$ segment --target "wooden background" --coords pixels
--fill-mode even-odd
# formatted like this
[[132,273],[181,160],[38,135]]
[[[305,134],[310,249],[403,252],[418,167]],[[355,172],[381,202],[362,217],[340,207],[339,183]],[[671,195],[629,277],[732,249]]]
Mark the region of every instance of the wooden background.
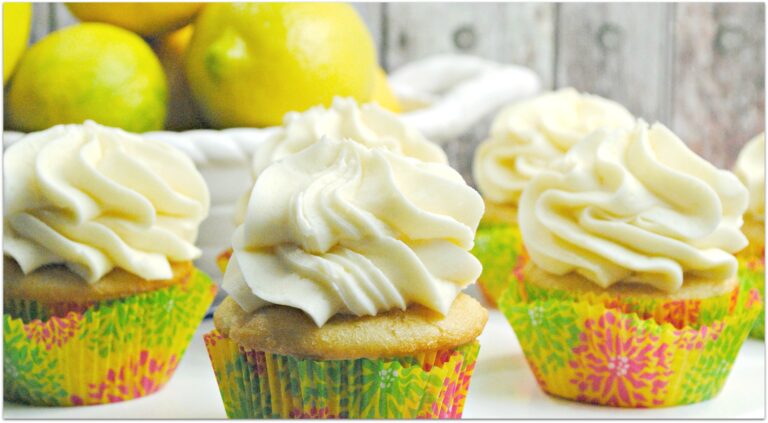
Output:
[[[761,3],[686,3],[678,4],[644,3],[360,3],[355,5],[374,36],[382,65],[389,71],[409,61],[436,53],[457,52],[473,54],[501,62],[529,66],[540,75],[546,88],[570,86],[613,99],[623,104],[632,112],[650,122],[658,120],[670,127],[697,152],[720,167],[731,167],[742,144],[765,128],[765,6]],[[32,40],[37,40],[52,30],[77,22],[61,4],[35,4]],[[490,118],[468,134],[445,146],[452,162],[465,176],[470,177],[469,166],[475,145],[486,136]]]

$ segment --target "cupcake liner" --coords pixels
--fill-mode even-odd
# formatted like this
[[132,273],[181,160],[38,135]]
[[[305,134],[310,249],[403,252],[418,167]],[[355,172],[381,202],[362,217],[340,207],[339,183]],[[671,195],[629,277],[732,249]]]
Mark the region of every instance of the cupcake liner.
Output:
[[83,312],[69,311],[65,316],[45,317],[62,308],[57,306],[44,307],[33,301],[8,302],[5,306],[4,321],[4,395],[6,400],[36,405],[57,406],[88,405],[122,401],[144,396],[159,390],[171,377],[205,312],[215,296],[216,287],[205,273],[196,270],[188,280],[181,284],[116,300],[95,303]]
[[522,270],[528,260],[522,241],[522,237],[519,228],[516,224],[511,224],[498,222],[490,223],[482,221],[476,233],[474,249],[470,252],[481,262],[483,269],[481,276],[477,282],[486,299],[492,306],[496,307],[499,298],[507,287],[515,283],[516,279],[522,276]]
[[679,329],[689,326],[705,325],[719,320],[731,314],[736,304],[737,297],[741,291],[737,288],[721,295],[700,299],[674,300],[656,297],[644,296],[619,295],[604,293],[585,292],[547,289],[523,282],[518,282],[515,286],[517,297],[528,302],[551,299],[557,299],[565,301],[578,301],[596,304],[602,304],[605,308],[618,310],[625,314],[636,314],[643,320],[653,320],[659,324],[667,323]]
[[[743,295],[749,293],[749,291],[756,288],[764,302],[765,296],[765,263],[764,246],[758,250],[749,250],[738,255],[739,263],[739,278],[741,283]],[[761,339],[765,339],[765,312],[764,305],[761,305],[759,315],[755,322],[755,324],[750,332],[750,337]]]
[[216,263],[221,273],[225,274],[228,263],[233,253],[232,247],[220,253],[216,258]]
[[219,386],[227,416],[234,418],[460,418],[479,348],[477,340],[451,350],[432,351],[413,356],[384,359],[314,360],[245,349],[216,330],[203,336]]
[[[540,387],[549,394],[571,400],[602,405],[639,408],[672,406],[700,402],[715,396],[723,386],[731,367],[759,312],[760,298],[756,290],[749,291],[748,295],[739,295],[739,288],[727,296],[731,301],[730,312],[720,317],[721,300],[700,301],[698,317],[689,320],[697,323],[676,327],[668,321],[658,322],[658,314],[644,319],[636,313],[624,311],[619,303],[607,303],[601,295],[573,297],[572,293],[552,289],[547,297],[522,281],[519,286],[506,290],[498,305],[513,327],[529,365]],[[670,308],[684,311],[693,309],[690,303],[682,307],[674,301],[654,299],[643,305],[646,310]],[[679,323],[679,319],[669,314],[672,322]],[[630,304],[643,303],[643,300],[633,299]]]

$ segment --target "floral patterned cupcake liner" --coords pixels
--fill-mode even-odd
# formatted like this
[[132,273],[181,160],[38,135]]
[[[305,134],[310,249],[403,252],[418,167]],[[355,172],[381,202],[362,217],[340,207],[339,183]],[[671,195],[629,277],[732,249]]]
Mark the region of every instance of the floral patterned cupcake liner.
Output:
[[[757,251],[748,251],[738,255],[739,263],[739,277],[741,284],[744,295],[754,288],[758,291],[764,302],[765,300],[765,258],[764,247]],[[765,311],[764,306],[761,306],[759,315],[755,322],[754,326],[750,332],[750,337],[761,339],[765,339]]]
[[[671,406],[700,402],[713,397],[720,391],[730,371],[732,365],[758,314],[761,302],[757,290],[750,290],[747,295],[739,295],[738,287],[729,297],[732,305],[727,315],[712,319],[704,317],[709,307],[713,307],[712,316],[719,315],[720,303],[703,301],[698,304],[699,316],[695,324],[676,327],[670,322],[659,323],[655,318],[642,318],[637,313],[624,311],[620,303],[609,303],[596,298],[577,300],[569,293],[554,291],[546,298],[522,283],[520,287],[508,289],[503,295],[499,305],[515,332],[530,367],[541,388],[549,394],[566,399],[601,405],[638,408]],[[653,307],[645,305],[646,309],[661,308],[680,309],[681,305],[658,302]],[[684,304],[682,310],[696,309],[692,304]]]
[[522,276],[522,270],[528,261],[522,241],[522,237],[519,228],[516,224],[481,222],[476,234],[474,247],[471,252],[481,263],[483,267],[482,274],[477,282],[487,301],[496,308],[500,297],[507,287],[515,283],[516,279]]
[[72,310],[61,316],[54,315],[63,307],[43,307],[32,301],[7,302],[5,306],[4,321],[4,395],[6,400],[36,405],[55,406],[89,405],[123,401],[148,395],[162,388],[174,372],[196,329],[215,296],[216,288],[207,275],[196,270],[189,280],[181,284],[121,299],[95,303],[83,311]]
[[220,253],[216,258],[216,262],[217,266],[223,275],[225,273],[229,261],[234,251],[230,248]]
[[607,308],[618,310],[625,314],[637,314],[641,320],[653,320],[659,324],[667,323],[679,329],[689,326],[694,327],[713,323],[733,313],[740,291],[739,287],[730,292],[717,296],[700,299],[673,300],[655,297],[643,296],[620,295],[601,293],[549,289],[525,283],[521,277],[514,286],[515,292],[508,295],[515,295],[519,300],[531,302],[535,301],[555,299],[566,301],[577,301],[603,305]]
[[219,386],[227,415],[234,418],[460,418],[479,348],[477,341],[449,350],[434,351],[414,356],[385,359],[314,360],[245,349],[214,330],[204,338]]

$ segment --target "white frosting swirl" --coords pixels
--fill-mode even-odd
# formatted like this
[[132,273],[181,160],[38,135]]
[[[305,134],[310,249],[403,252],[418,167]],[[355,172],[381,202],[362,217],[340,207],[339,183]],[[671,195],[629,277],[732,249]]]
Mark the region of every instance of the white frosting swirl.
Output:
[[245,223],[237,228],[233,237],[233,253],[224,276],[223,288],[248,312],[269,304],[279,304],[302,309],[320,326],[336,313],[372,315],[394,308],[404,309],[408,304],[417,303],[445,314],[462,288],[475,281],[481,271],[481,264],[469,253],[484,206],[480,195],[467,185],[458,173],[445,164],[423,162],[380,148],[370,149],[359,143],[325,138],[306,149],[269,166],[261,173],[251,193]]
[[746,189],[732,173],[718,169],[688,149],[678,137],[659,123],[649,127],[640,120],[633,130],[598,130],[585,138],[570,150],[564,158],[535,177],[524,190],[519,207],[519,221],[525,246],[535,264],[548,272],[560,275],[575,271],[604,288],[619,282],[635,282],[649,285],[671,293],[682,287],[685,275],[717,280],[729,278],[735,274],[738,264],[732,254],[747,246],[747,240],[741,232],[742,216],[748,201]]
[[748,215],[757,221],[764,222],[765,218],[765,135],[762,133],[751,140],[745,145],[739,154],[735,166],[734,171],[741,181],[747,188],[749,192],[749,200]]
[[538,96],[532,99],[516,103],[502,110],[494,120],[490,138],[482,143],[476,151],[473,163],[474,178],[482,194],[491,201],[504,204],[516,204],[525,185],[551,163],[561,157],[575,144],[590,132],[599,128],[631,128],[635,122],[633,117],[621,104],[593,95],[581,94],[570,87]]
[[[331,108],[318,106],[301,113],[291,112],[285,115],[283,125],[277,132],[271,136],[254,151],[252,170],[254,180],[271,163],[298,152],[316,143],[324,136],[340,139],[349,139],[369,147],[379,147],[427,162],[447,163],[447,158],[443,150],[436,144],[428,140],[417,130],[404,124],[397,115],[382,108],[374,103],[358,105],[354,99],[335,97]],[[238,224],[242,223],[250,191],[239,201],[235,219]]]
[[89,282],[94,283],[116,266],[148,280],[160,280],[172,277],[171,261],[185,261],[197,258],[201,253],[194,245],[199,223],[208,215],[209,193],[202,177],[184,154],[165,144],[87,121],[84,125],[62,125],[26,136],[7,149],[4,158],[4,253],[14,258],[26,274],[48,264],[63,264]]

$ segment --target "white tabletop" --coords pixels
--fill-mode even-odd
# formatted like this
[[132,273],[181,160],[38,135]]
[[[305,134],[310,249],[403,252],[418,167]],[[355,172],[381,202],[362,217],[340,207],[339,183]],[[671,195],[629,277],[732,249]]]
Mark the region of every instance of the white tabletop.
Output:
[[[660,409],[621,409],[586,405],[553,398],[543,393],[538,387],[526,364],[518,343],[510,327],[499,311],[491,311],[488,324],[480,338],[481,350],[466,402],[464,417],[469,418],[692,418],[765,418],[765,344],[750,338],[743,347],[733,367],[732,372],[720,395],[714,399],[700,404]],[[3,414],[4,418],[157,418],[205,418],[214,419],[226,417],[214,376],[202,339],[202,334],[212,330],[212,321],[208,318],[202,324],[172,379],[164,389],[148,397],[126,402],[99,406],[59,408],[31,407],[5,402]]]

